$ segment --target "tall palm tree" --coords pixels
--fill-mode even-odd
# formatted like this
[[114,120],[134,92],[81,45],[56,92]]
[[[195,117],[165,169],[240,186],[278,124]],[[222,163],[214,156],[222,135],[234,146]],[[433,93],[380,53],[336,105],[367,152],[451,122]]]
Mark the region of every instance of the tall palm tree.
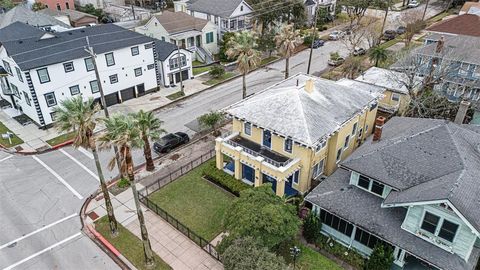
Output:
[[153,140],[158,139],[161,134],[167,132],[160,126],[164,123],[154,116],[153,112],[145,112],[141,110],[137,113],[132,115],[136,122],[137,127],[140,129],[141,135],[140,135],[143,142],[143,146],[144,156],[146,160],[146,171],[154,171],[155,167],[153,160],[152,155],[149,139]]
[[275,36],[275,41],[280,53],[285,59],[285,79],[289,78],[289,59],[294,53],[297,46],[302,43],[302,38],[301,38],[299,30],[294,30],[294,24],[290,24],[288,25],[284,25],[281,29],[279,33]]
[[80,95],[71,99],[67,99],[61,102],[59,106],[54,109],[57,120],[55,125],[58,130],[62,132],[74,132],[74,137],[73,146],[76,148],[83,147],[91,150],[94,158],[100,184],[105,202],[110,229],[112,235],[115,236],[118,234],[117,228],[117,224],[109,194],[105,181],[98,155],[94,131],[97,121],[95,116],[100,110],[99,104],[94,104],[93,98],[88,99],[85,103]]
[[[133,194],[137,215],[140,224],[141,236],[143,244],[145,263],[149,267],[154,265],[155,263],[144,218],[135,184],[134,165],[132,157],[132,149],[143,147],[142,133],[132,115],[125,115],[117,114],[103,120],[106,128],[99,138],[102,148],[107,148],[113,145],[117,146],[121,155],[121,170],[127,174]],[[115,166],[115,157],[113,157],[109,164],[109,169],[112,170]]]
[[242,31],[236,33],[230,40],[228,44],[228,49],[226,52],[227,56],[232,59],[237,59],[237,70],[242,74],[243,84],[242,94],[242,98],[246,98],[247,94],[246,83],[246,76],[248,72],[252,70],[260,64],[260,53],[257,49],[257,45],[256,38],[251,31]]
[[385,62],[388,58],[388,54],[386,49],[380,46],[376,46],[371,49],[369,53],[369,58],[370,60],[375,62],[375,66],[377,67],[379,63]]

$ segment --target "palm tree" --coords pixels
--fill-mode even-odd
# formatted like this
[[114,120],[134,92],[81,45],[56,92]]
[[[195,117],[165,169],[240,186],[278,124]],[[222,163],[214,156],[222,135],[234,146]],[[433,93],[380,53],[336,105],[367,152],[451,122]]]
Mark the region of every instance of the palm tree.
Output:
[[118,234],[117,228],[117,224],[109,194],[105,181],[98,155],[94,132],[97,122],[95,116],[100,110],[99,104],[94,104],[93,98],[88,99],[85,103],[80,95],[71,99],[67,99],[61,102],[59,106],[54,109],[57,120],[55,125],[58,130],[62,132],[74,132],[74,137],[73,146],[76,148],[83,147],[91,150],[94,158],[100,184],[105,202],[110,229],[112,235],[115,236]]
[[280,31],[275,37],[275,41],[280,53],[285,59],[285,79],[289,78],[289,59],[294,53],[297,46],[302,43],[302,39],[300,36],[299,30],[294,30],[293,23],[288,25],[284,25]]
[[164,123],[154,116],[153,112],[145,112],[141,110],[137,113],[132,115],[136,122],[137,127],[141,130],[141,139],[143,140],[143,144],[144,156],[146,160],[146,171],[154,171],[155,167],[152,156],[152,153],[149,140],[150,139],[154,140],[159,138],[160,134],[167,132],[160,126]]
[[375,66],[377,67],[379,63],[385,62],[388,58],[388,54],[386,49],[380,46],[376,46],[371,49],[369,53],[369,58],[370,60],[375,62]]
[[[132,115],[125,115],[117,114],[103,120],[106,128],[102,135],[99,138],[102,147],[108,148],[112,145],[117,145],[121,154],[121,170],[127,174],[133,194],[137,215],[140,225],[141,235],[145,259],[145,264],[149,267],[154,265],[155,263],[144,218],[135,184],[134,165],[131,152],[133,148],[139,148],[143,147],[142,133]],[[115,166],[115,157],[113,157],[109,164],[109,169],[112,170]]]
[[237,70],[242,74],[243,84],[242,98],[246,98],[247,94],[246,85],[246,76],[248,72],[252,70],[260,64],[260,53],[257,49],[256,37],[249,31],[242,31],[236,33],[230,40],[228,44],[228,49],[226,52],[227,56],[232,59],[237,59]]

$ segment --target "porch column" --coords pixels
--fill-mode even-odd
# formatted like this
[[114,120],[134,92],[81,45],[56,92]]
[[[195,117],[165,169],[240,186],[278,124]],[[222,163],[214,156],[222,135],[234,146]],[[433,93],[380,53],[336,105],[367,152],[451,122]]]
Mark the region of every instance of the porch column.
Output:
[[221,145],[223,141],[223,139],[221,138],[217,138],[215,139],[216,145],[215,144],[216,158],[216,165],[217,169],[222,170],[223,168],[223,164],[224,160],[223,159],[223,155],[221,152]]
[[264,159],[264,158],[259,156],[255,158],[257,160],[259,164],[258,163],[258,168],[255,169],[255,175],[254,186],[257,187],[261,185],[262,183],[262,174],[261,170],[262,166],[262,163]]
[[234,175],[235,179],[240,180],[242,179],[242,165],[240,161],[241,151],[242,153],[242,147],[237,146],[235,149],[237,153],[237,155],[235,159],[235,170]]
[[351,247],[355,238],[356,230],[357,227],[354,225],[353,224],[353,228],[352,233],[350,237],[350,242],[349,246]]
[[285,187],[285,179],[281,179],[283,180],[275,180],[277,181],[276,186],[276,195],[282,197],[284,195]]

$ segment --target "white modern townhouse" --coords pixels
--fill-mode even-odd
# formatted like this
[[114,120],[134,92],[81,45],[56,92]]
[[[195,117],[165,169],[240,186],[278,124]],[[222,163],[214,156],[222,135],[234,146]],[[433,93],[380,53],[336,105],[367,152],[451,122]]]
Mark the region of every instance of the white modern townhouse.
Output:
[[[19,22],[10,25],[0,30],[0,64],[8,75],[1,78],[1,98],[28,117],[41,128],[48,128],[55,120],[54,109],[63,100],[79,95],[86,99],[92,97],[96,100],[100,100],[99,83],[102,85],[107,106],[109,106],[156,91],[161,84],[163,75],[161,71],[164,64],[160,58],[172,67],[170,73],[174,72],[177,65],[179,56],[176,49],[168,47],[165,43],[120,27],[112,24],[90,27],[58,33],[49,33]],[[97,82],[91,55],[84,49],[87,45],[87,38],[96,55],[96,61],[101,82]],[[191,55],[185,51],[181,62],[191,62]],[[187,69],[187,77],[192,72]]]
[[244,0],[180,0],[174,2],[176,12],[185,12],[190,15],[198,18],[205,19],[212,22],[218,26],[218,34],[219,40],[224,32],[235,32],[245,30],[251,28],[250,16],[253,15],[253,8]]

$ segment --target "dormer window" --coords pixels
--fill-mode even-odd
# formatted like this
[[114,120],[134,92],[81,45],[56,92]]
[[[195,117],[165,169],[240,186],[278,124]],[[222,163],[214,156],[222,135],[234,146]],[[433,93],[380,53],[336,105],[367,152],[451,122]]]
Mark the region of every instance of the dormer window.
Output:
[[290,153],[292,153],[293,143],[292,139],[288,138],[286,138],[284,142],[284,151]]
[[421,225],[421,230],[425,231],[446,241],[452,243],[455,237],[457,231],[459,227],[459,225],[441,217],[426,211]]
[[245,122],[244,125],[244,131],[245,135],[246,135],[250,136],[251,134],[251,123],[247,122]]
[[386,193],[385,191],[386,187],[384,184],[357,173],[356,172],[352,172],[351,181],[350,179],[350,184],[355,185],[360,188],[379,196],[384,198],[388,192],[388,188]]

